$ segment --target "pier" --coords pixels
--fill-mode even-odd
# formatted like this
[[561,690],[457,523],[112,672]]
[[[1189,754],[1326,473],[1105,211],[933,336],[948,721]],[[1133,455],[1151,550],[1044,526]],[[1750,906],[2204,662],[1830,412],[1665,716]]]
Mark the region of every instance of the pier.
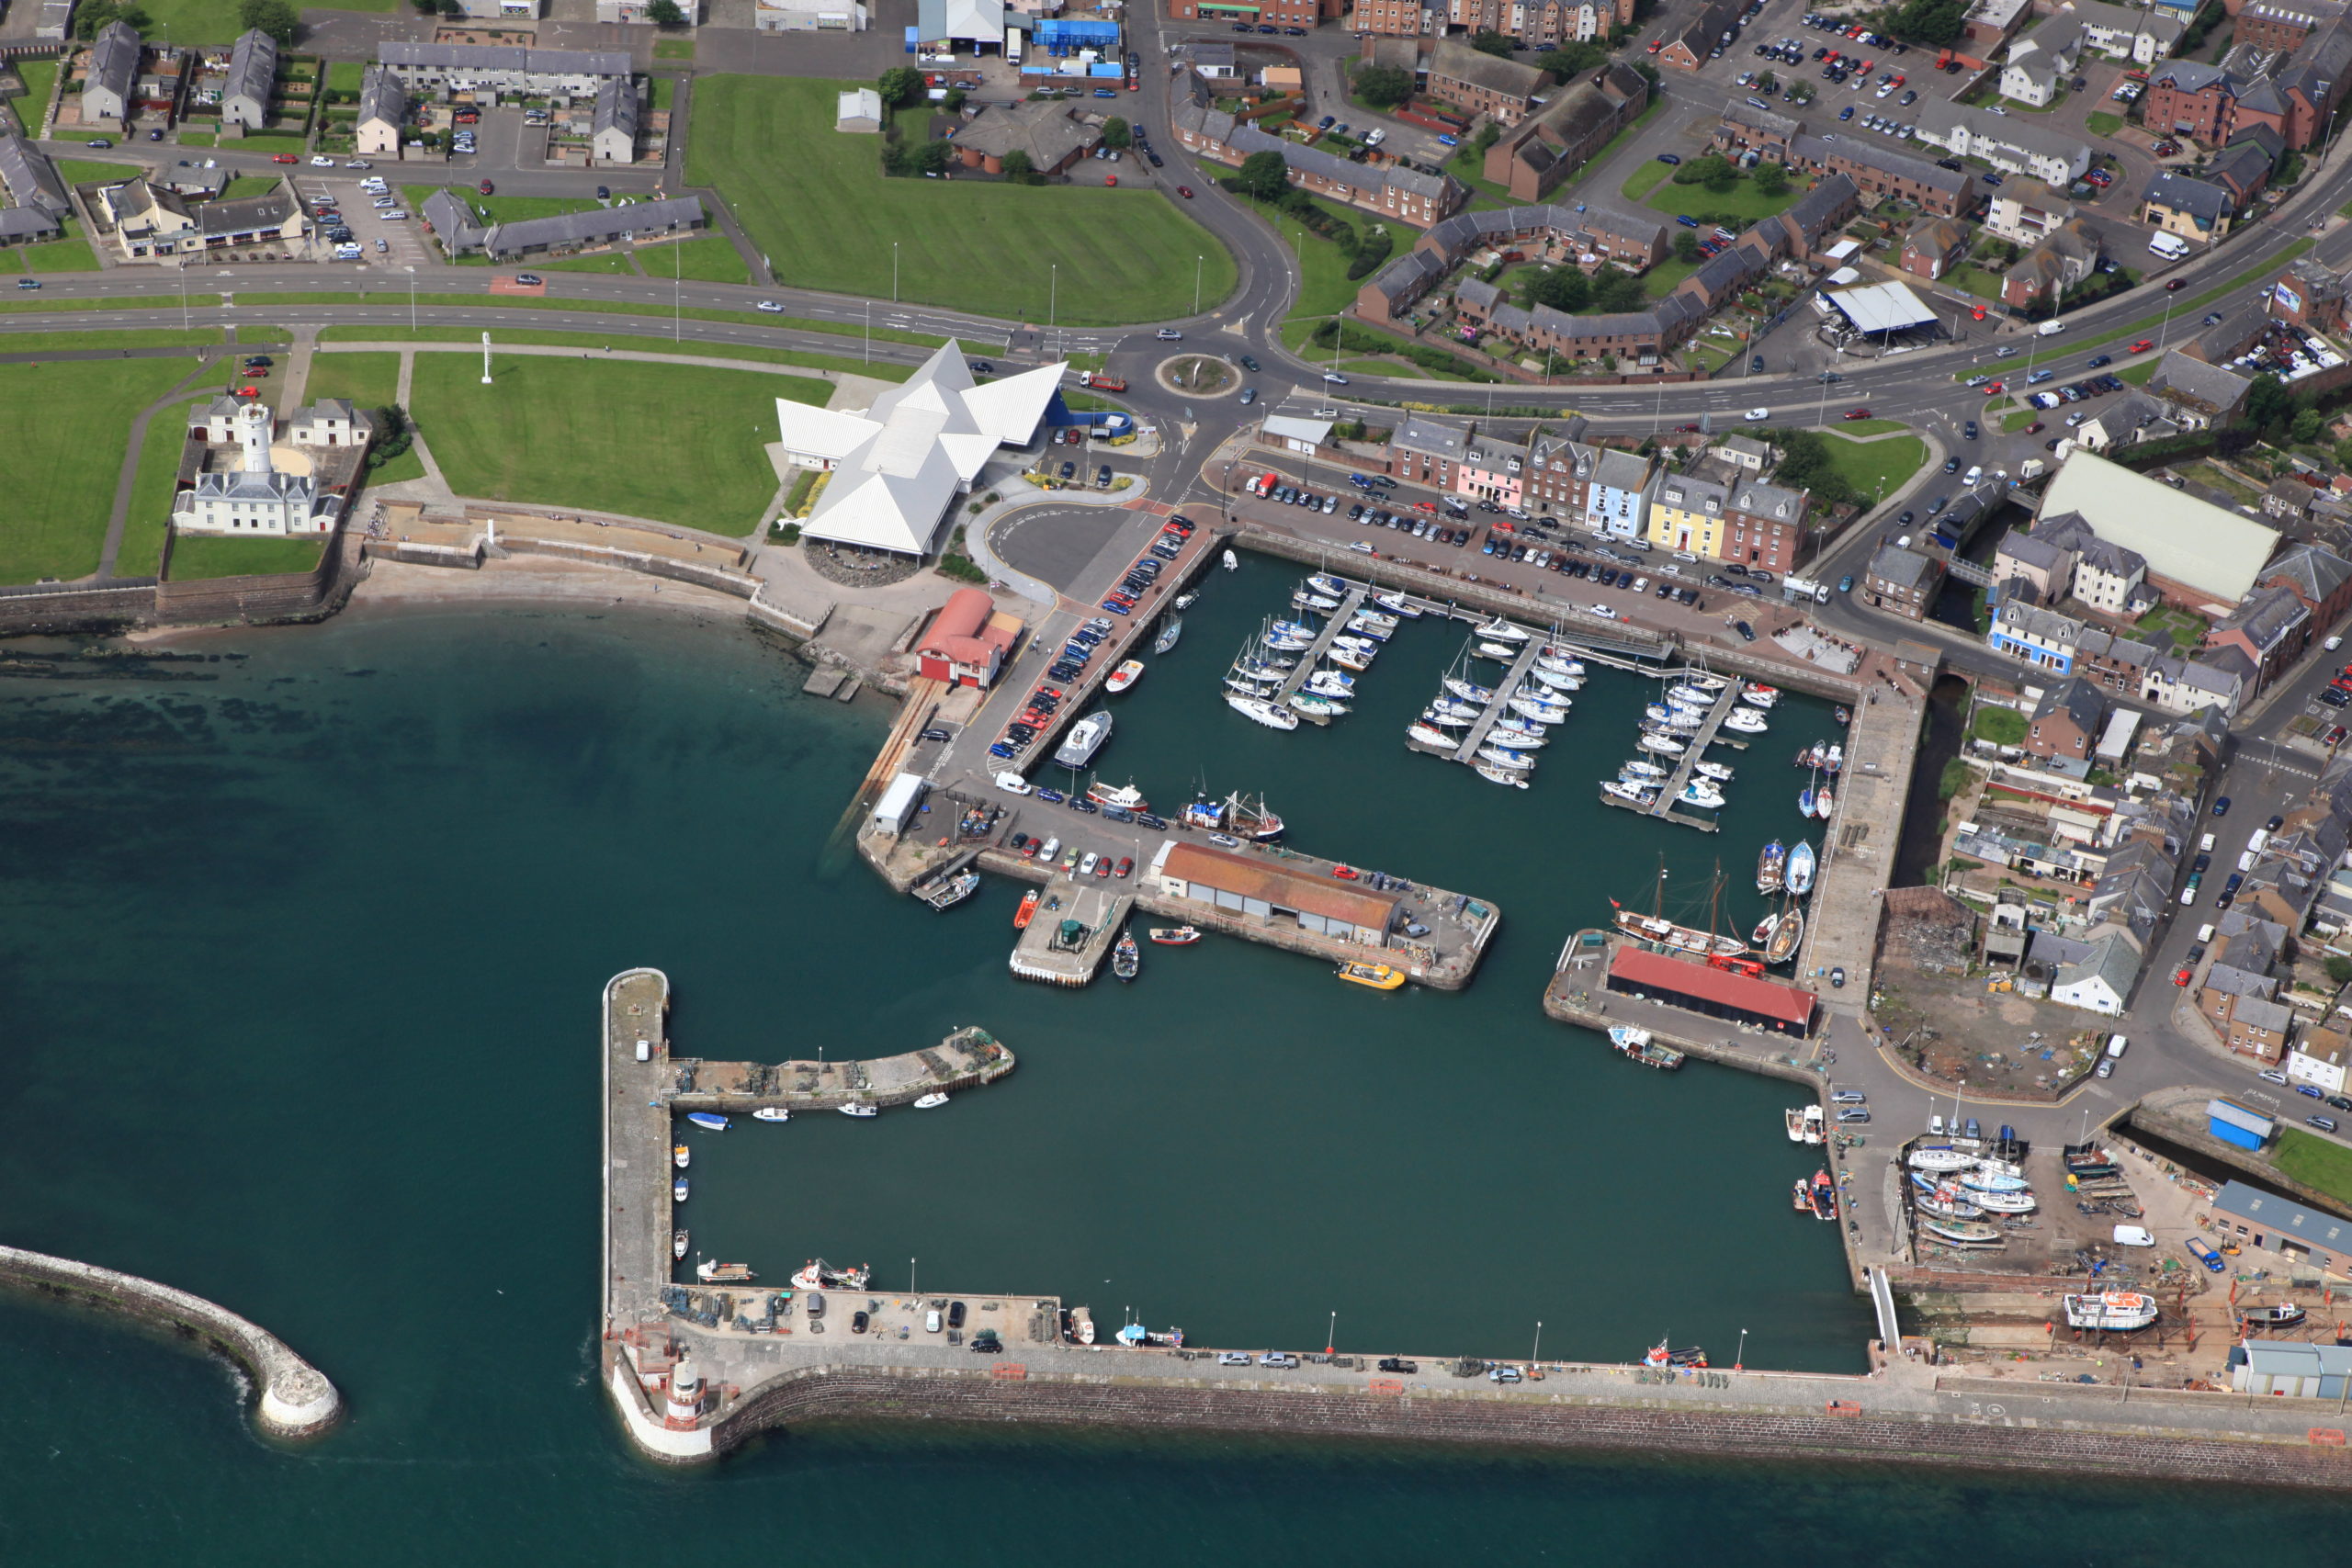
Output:
[[1329,613],[1328,620],[1308,649],[1301,654],[1296,667],[1289,672],[1273,699],[1277,705],[1287,705],[1290,698],[1301,690],[1347,625],[1363,604],[1369,591],[1362,583],[1351,583],[1338,609]]
[[888,1057],[835,1061],[790,1060],[772,1065],[673,1057],[669,1103],[673,1111],[748,1114],[763,1108],[794,1111],[836,1111],[854,1102],[886,1108],[908,1104],[922,1096],[985,1086],[1013,1071],[1015,1055],[983,1029],[965,1025],[934,1046]]
[[[1135,901],[1123,886],[1085,884],[1057,874],[1048,881],[1044,897],[1027,926],[1020,933],[1009,962],[1015,976],[1073,988],[1090,984],[1109,954]],[[1065,927],[1074,921],[1080,929],[1073,941]]]
[[1720,823],[1715,818],[1700,814],[1694,809],[1682,809],[1679,797],[1694,774],[1697,763],[1702,760],[1706,750],[1720,739],[1723,721],[1736,706],[1743,682],[1734,678],[1720,692],[1698,730],[1691,731],[1685,751],[1675,761],[1655,801],[1645,808],[1603,793],[1601,799],[1610,804],[1640,811],[1652,818],[1693,828],[1705,832],[1720,831]]
[[1539,634],[1531,634],[1508,669],[1486,711],[1474,720],[1464,742],[1453,753],[1452,761],[1467,764],[1475,762],[1478,749],[1485,745],[1495,726],[1509,709],[1508,703],[1524,681],[1545,644]]

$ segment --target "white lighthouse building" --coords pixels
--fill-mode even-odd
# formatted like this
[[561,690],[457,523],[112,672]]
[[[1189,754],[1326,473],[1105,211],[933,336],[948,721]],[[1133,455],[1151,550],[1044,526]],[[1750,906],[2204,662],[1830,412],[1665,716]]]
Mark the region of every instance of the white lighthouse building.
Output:
[[343,498],[324,491],[316,478],[311,457],[297,446],[277,446],[275,414],[266,403],[221,398],[199,410],[191,419],[190,436],[233,446],[233,452],[218,456],[195,476],[193,487],[179,492],[172,521],[181,533],[266,537],[305,536],[331,533]]

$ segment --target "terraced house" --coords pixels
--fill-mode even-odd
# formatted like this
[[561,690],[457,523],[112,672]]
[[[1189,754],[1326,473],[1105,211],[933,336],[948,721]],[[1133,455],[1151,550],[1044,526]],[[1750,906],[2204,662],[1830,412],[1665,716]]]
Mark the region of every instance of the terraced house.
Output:
[[1642,113],[1650,99],[1647,81],[1628,66],[1614,64],[1561,88],[1552,100],[1497,141],[1485,154],[1483,177],[1505,187],[1515,201],[1533,202],[1547,195]]
[[1668,473],[1658,482],[1650,501],[1646,536],[1650,543],[1660,547],[1720,558],[1728,524],[1728,487],[1712,480]]
[[1446,175],[1425,175],[1397,164],[1363,164],[1267,133],[1216,107],[1206,81],[1189,70],[1178,86],[1170,120],[1179,142],[1196,154],[1237,167],[1254,152],[1272,152],[1283,156],[1289,183],[1313,194],[1428,229],[1456,211],[1466,200],[1467,187]]

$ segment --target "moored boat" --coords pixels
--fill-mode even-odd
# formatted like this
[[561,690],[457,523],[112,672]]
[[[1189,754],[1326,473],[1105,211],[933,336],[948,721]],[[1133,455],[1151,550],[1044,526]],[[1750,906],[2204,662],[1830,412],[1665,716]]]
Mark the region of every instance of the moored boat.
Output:
[[1097,711],[1079,720],[1054,752],[1056,765],[1075,769],[1087,767],[1108,739],[1114,727],[1113,717],[1109,713]]
[[1443,681],[1444,687],[1457,697],[1466,702],[1477,705],[1482,708],[1492,702],[1496,694],[1494,689],[1477,684],[1457,677],[1448,676]]
[[1501,619],[1498,618],[1476,628],[1474,635],[1480,637],[1521,645],[1530,639],[1530,633],[1524,629]]
[[1769,895],[1780,890],[1783,883],[1783,870],[1786,859],[1786,848],[1777,840],[1768,843],[1760,852],[1756,880],[1757,888],[1759,893]]
[[707,1259],[697,1264],[695,1271],[698,1280],[706,1283],[718,1282],[732,1283],[752,1281],[757,1277],[748,1264],[740,1263],[723,1263]]
[[1662,1341],[1645,1354],[1644,1365],[1654,1368],[1665,1367],[1706,1368],[1708,1363],[1703,1348],[1697,1347],[1669,1348],[1667,1341]]
[[1346,715],[1350,710],[1350,705],[1329,696],[1301,691],[1284,699],[1286,705],[1301,716],[1317,723],[1328,723],[1333,718]]
[[690,1179],[683,1174],[673,1178],[673,1198],[674,1202],[684,1202],[687,1201],[690,1193]]
[[1792,961],[1804,937],[1805,917],[1802,908],[1791,904],[1782,913],[1769,941],[1763,944],[1766,964],[1773,965],[1783,964]]
[[1095,1342],[1096,1333],[1089,1307],[1081,1305],[1066,1309],[1064,1315],[1066,1319],[1065,1335],[1073,1343],[1091,1346]]
[[842,1105],[837,1108],[840,1113],[855,1118],[871,1118],[878,1115],[878,1108],[867,1103],[854,1101]]
[[791,1278],[789,1282],[796,1290],[806,1291],[838,1289],[854,1291],[865,1289],[870,1280],[871,1269],[864,1265],[852,1269],[837,1269],[820,1258],[808,1260]]
[[912,1102],[913,1108],[925,1110],[937,1108],[948,1103],[950,1097],[944,1091],[933,1091],[919,1098]]
[[1238,569],[1238,563],[1237,556],[1232,549],[1227,548],[1222,553],[1221,562],[1223,569],[1230,571]]
[[1390,613],[1407,619],[1419,619],[1422,613],[1419,608],[1411,604],[1400,592],[1374,593],[1368,601]]
[[1331,596],[1335,601],[1342,599],[1351,592],[1350,585],[1341,580],[1326,573],[1316,573],[1306,580],[1307,587],[1316,592]]
[[1131,783],[1123,786],[1114,786],[1098,780],[1089,784],[1086,795],[1099,806],[1139,812],[1148,809],[1148,803],[1138,788]]
[[1784,868],[1784,884],[1789,893],[1801,897],[1810,892],[1815,870],[1815,854],[1809,841],[1800,841],[1788,854]]
[[689,1168],[691,1157],[691,1151],[688,1145],[682,1144],[673,1145],[672,1153],[673,1168],[683,1170]]
[[1613,1047],[1630,1059],[1645,1066],[1663,1070],[1676,1070],[1686,1062],[1686,1054],[1656,1043],[1648,1030],[1625,1025],[1613,1025],[1608,1031],[1608,1036]]
[[1710,787],[1706,781],[1694,778],[1687,782],[1684,788],[1677,796],[1677,803],[1702,809],[1721,809],[1725,804],[1725,797],[1719,792]]
[[1835,804],[1834,791],[1826,781],[1815,793],[1814,803],[1815,815],[1826,821],[1833,815]]
[[1032,888],[1024,896],[1012,920],[1016,930],[1025,930],[1030,923],[1040,903],[1042,895],[1039,889]]
[[1836,1186],[1826,1168],[1816,1172],[1811,1186],[1812,1205],[1816,1217],[1825,1221],[1834,1221],[1838,1216],[1838,1208]]
[[788,1108],[775,1106],[760,1107],[752,1112],[753,1119],[772,1122],[784,1122],[791,1119]]
[[1791,1141],[1811,1145],[1819,1145],[1825,1142],[1825,1116],[1821,1106],[1816,1102],[1802,1107],[1790,1109],[1784,1114],[1784,1120]]
[[1731,783],[1736,773],[1730,766],[1708,761],[1700,761],[1693,765],[1693,771],[1697,775],[1720,784]]
[[2080,1329],[2121,1332],[2136,1331],[2153,1325],[2158,1316],[2159,1305],[2154,1296],[2140,1292],[2112,1291],[2098,1292],[2068,1293],[2061,1299],[2069,1326]]
[[1679,756],[1688,750],[1684,742],[1664,735],[1655,734],[1644,734],[1636,743],[1639,749],[1662,755]]
[[1139,678],[1146,667],[1140,660],[1130,659],[1121,662],[1105,681],[1105,690],[1112,694],[1123,693]]
[[1417,722],[1408,728],[1408,739],[1424,745],[1451,749],[1457,748],[1461,743],[1459,739],[1426,723]]
[[1467,728],[1474,723],[1474,719],[1448,712],[1441,712],[1437,707],[1433,706],[1420,714],[1419,722],[1438,728]]
[[1750,938],[1750,947],[1760,950],[1767,949],[1782,921],[1782,916],[1777,912],[1769,914],[1753,928]]
[[1356,963],[1342,963],[1335,969],[1337,977],[1351,983],[1383,991],[1397,989],[1406,983],[1407,976],[1403,970],[1388,964]]
[[1148,933],[1150,940],[1155,943],[1164,945],[1185,945],[1199,942],[1202,934],[1197,929],[1190,925],[1173,928],[1150,928]]
[[722,1114],[701,1111],[687,1112],[687,1120],[696,1127],[713,1131],[726,1131],[729,1124],[729,1119]]
[[1620,775],[1661,780],[1668,776],[1669,770],[1644,760],[1635,759],[1621,763]]
[[1474,770],[1479,777],[1498,784],[1525,789],[1531,787],[1524,777],[1483,761],[1473,762]]
[[1656,802],[1657,789],[1656,784],[1625,780],[1611,780],[1602,782],[1602,791],[1608,795],[1645,808]]
[[1113,969],[1115,977],[1123,981],[1132,981],[1139,971],[1139,949],[1131,933],[1123,931],[1114,948]]
[[1666,694],[1668,698],[1703,711],[1710,711],[1715,703],[1715,694],[1686,683],[1679,683],[1668,688]]
[[980,886],[980,874],[975,870],[967,868],[953,875],[942,878],[918,889],[915,895],[936,911],[943,911],[970,897]]
[[682,1260],[690,1247],[690,1232],[685,1229],[680,1229],[673,1232],[671,1244],[673,1260]]
[[1523,753],[1508,748],[1490,744],[1479,748],[1476,753],[1478,758],[1498,768],[1513,772],[1521,772],[1531,769],[1534,764],[1534,759]]
[[1510,646],[1491,641],[1480,641],[1476,646],[1476,650],[1480,656],[1508,664],[1515,661],[1518,656],[1518,650]]
[[1721,728],[1738,733],[1753,735],[1766,732],[1768,725],[1761,712],[1754,708],[1739,707],[1725,716]]
[[1541,749],[1547,744],[1547,739],[1540,730],[1505,722],[1497,724],[1490,731],[1490,738],[1519,751],[1532,751]]

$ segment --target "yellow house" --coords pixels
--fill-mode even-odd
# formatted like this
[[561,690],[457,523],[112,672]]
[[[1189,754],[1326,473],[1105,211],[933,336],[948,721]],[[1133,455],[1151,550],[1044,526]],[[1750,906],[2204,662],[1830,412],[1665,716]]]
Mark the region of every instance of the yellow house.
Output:
[[1727,488],[1713,481],[1667,474],[1658,481],[1650,504],[1646,538],[1660,547],[1721,559],[1726,510]]

